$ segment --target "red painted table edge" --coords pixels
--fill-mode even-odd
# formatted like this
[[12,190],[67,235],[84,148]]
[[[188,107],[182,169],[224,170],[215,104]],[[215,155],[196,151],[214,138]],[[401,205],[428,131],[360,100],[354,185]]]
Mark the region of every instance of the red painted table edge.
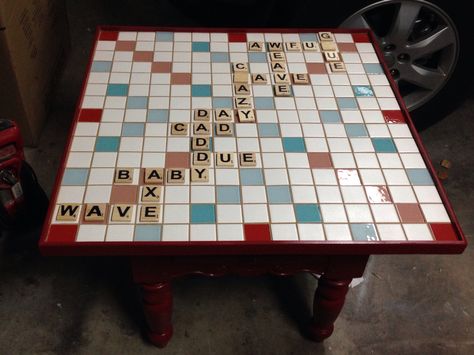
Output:
[[[382,241],[372,242],[306,242],[292,241],[264,243],[238,242],[219,242],[219,246],[214,242],[188,242],[184,243],[164,242],[148,242],[132,243],[128,242],[60,243],[51,243],[47,240],[51,220],[55,206],[51,202],[43,227],[39,244],[40,252],[44,255],[176,255],[208,254],[219,255],[244,254],[354,254],[455,254],[462,253],[467,245],[467,241],[445,191],[436,174],[427,152],[421,143],[421,139],[410,117],[407,109],[383,59],[382,52],[378,46],[374,45],[375,51],[392,88],[410,130],[452,222],[452,226],[458,240],[444,241],[422,241],[386,242]],[[93,60],[93,54],[101,33],[112,33],[120,31],[139,31],[148,32],[163,31],[186,32],[211,32],[234,33],[265,32],[269,33],[276,32],[286,33],[295,31],[299,33],[328,31],[334,33],[359,33],[367,35],[373,45],[377,41],[371,30],[365,29],[305,28],[253,28],[171,27],[115,26],[97,26],[94,43],[90,54],[85,77],[83,81],[76,107],[73,121],[69,130],[67,147],[64,151],[55,181],[52,194],[51,201],[56,201],[59,188],[75,128],[78,121],[81,105]]]

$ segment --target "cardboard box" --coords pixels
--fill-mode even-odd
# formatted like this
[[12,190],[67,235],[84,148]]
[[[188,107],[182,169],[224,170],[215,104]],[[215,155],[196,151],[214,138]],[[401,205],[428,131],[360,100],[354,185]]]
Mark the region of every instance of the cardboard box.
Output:
[[64,0],[0,0],[0,117],[14,120],[18,123],[24,140],[27,145],[33,145],[37,144],[48,110],[53,85],[61,64],[69,47],[69,37]]

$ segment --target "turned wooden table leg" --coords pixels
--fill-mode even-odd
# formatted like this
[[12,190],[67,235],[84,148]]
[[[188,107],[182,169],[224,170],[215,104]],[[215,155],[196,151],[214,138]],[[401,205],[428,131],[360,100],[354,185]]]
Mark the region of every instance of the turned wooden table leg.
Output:
[[172,317],[172,294],[170,282],[160,282],[162,283],[146,284],[141,284],[143,306],[148,328],[147,333],[149,340],[155,345],[159,347],[165,347],[172,336],[173,332],[171,317]]
[[350,283],[353,279],[342,279],[344,280],[328,279],[323,275],[319,280],[314,299],[313,319],[309,327],[309,335],[312,340],[320,342],[327,338],[332,334],[334,327],[334,323],[343,307],[345,301],[345,297]]

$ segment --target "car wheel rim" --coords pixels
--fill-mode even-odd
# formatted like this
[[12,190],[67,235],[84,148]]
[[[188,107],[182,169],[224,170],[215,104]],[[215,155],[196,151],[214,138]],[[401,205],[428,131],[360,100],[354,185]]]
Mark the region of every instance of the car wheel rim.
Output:
[[459,37],[453,21],[444,11],[437,6],[427,1],[416,1],[387,0],[374,3],[358,11],[346,19],[340,26],[346,28],[369,28],[374,32],[384,56],[387,65],[393,78],[398,85],[406,106],[410,111],[422,106],[432,99],[442,88],[446,83],[455,69],[459,52]]

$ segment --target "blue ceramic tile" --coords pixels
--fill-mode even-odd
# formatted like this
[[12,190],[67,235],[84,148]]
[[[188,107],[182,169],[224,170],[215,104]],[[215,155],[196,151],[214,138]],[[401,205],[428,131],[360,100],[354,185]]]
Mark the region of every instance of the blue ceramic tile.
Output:
[[367,137],[368,135],[368,133],[365,127],[365,125],[361,124],[345,124],[345,127],[347,134],[348,137]]
[[407,174],[410,182],[413,185],[433,185],[433,181],[430,174],[427,169],[421,168],[419,169],[406,169]]
[[321,222],[321,214],[318,205],[314,204],[294,204],[295,209],[295,213],[297,222],[302,223],[310,223]]
[[215,204],[191,204],[191,224],[198,224],[215,223],[216,218],[215,217]]
[[136,225],[135,230],[135,234],[134,241],[160,241],[161,239],[161,227],[160,225],[152,224],[148,224],[144,225]]
[[262,170],[258,168],[251,168],[247,169],[242,169],[240,170],[240,174],[241,184],[244,185],[263,185],[263,177]]
[[110,61],[93,61],[91,69],[91,72],[110,72],[112,67],[112,62]]
[[174,38],[172,32],[157,32],[156,35],[156,41],[165,42],[172,42]]
[[278,129],[278,124],[272,123],[261,123],[259,124],[258,125],[258,129],[260,137],[280,137],[279,128]]
[[213,108],[233,108],[233,104],[232,99],[231,97],[214,97],[212,98]]
[[301,137],[283,137],[282,140],[284,152],[306,152],[306,148],[305,146],[304,139]]
[[341,122],[341,117],[338,111],[320,111],[320,118],[323,123],[337,123]]
[[373,97],[374,95],[372,88],[370,86],[360,85],[358,86],[352,86],[355,96],[360,97]]
[[267,61],[266,53],[264,52],[249,52],[248,54],[249,62],[252,63],[266,63]]
[[144,131],[145,125],[142,123],[124,123],[123,125],[122,132],[122,136],[132,136],[139,137],[144,135]]
[[169,111],[166,109],[152,109],[147,111],[147,122],[161,123],[165,123],[168,122]]
[[368,74],[385,74],[381,65],[377,63],[365,63],[367,64],[363,64],[365,71]]
[[127,102],[127,108],[130,109],[142,109],[147,108],[148,104],[148,97],[142,96],[129,96]]
[[317,41],[317,37],[315,33],[300,33],[300,39],[302,42],[311,41]]
[[372,142],[376,153],[396,153],[397,151],[396,147],[393,141],[393,139],[389,138],[372,138]]
[[95,147],[95,151],[100,152],[117,152],[119,147],[120,137],[97,137]]
[[341,111],[342,110],[351,110],[358,109],[358,107],[357,100],[354,98],[337,98],[337,103]]
[[272,204],[283,203],[291,203],[292,201],[290,191],[288,186],[267,186],[267,188],[268,202]]
[[377,234],[373,224],[350,224],[350,228],[352,233],[353,239],[359,241],[376,241],[377,239]]
[[66,168],[64,172],[64,173],[61,185],[86,185],[89,171],[89,169]]
[[222,52],[212,52],[211,55],[211,62],[214,63],[226,63],[230,62],[229,55],[228,53]]
[[201,84],[197,85],[192,85],[191,88],[191,95],[194,97],[207,97],[212,96],[211,91],[211,85]]
[[217,203],[223,204],[232,203],[240,203],[240,188],[237,186],[217,186]]
[[254,102],[256,110],[257,109],[264,109],[271,110],[275,108],[274,104],[274,100],[273,97],[254,97]]
[[128,95],[129,85],[127,84],[109,84],[107,88],[107,91],[106,95],[109,96],[126,96]]
[[210,51],[210,47],[209,42],[192,42],[192,51],[195,52],[208,52]]

